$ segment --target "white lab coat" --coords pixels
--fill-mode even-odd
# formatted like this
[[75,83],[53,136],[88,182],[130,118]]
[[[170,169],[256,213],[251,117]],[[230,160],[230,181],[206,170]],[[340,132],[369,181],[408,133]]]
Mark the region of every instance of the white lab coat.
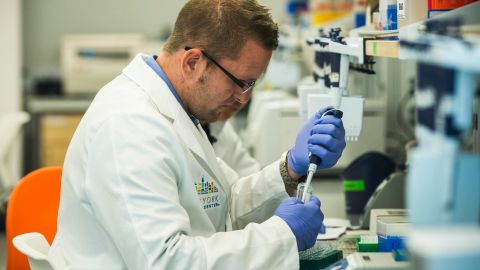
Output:
[[240,138],[232,126],[229,122],[219,122],[209,123],[210,133],[218,140],[212,144],[216,155],[221,159],[241,177],[247,176],[260,171],[262,166],[249,154],[247,149],[244,146]]
[[287,196],[276,162],[256,174],[237,180],[237,174],[216,157],[203,130],[195,126],[159,76],[144,61],[145,55],[138,55],[119,76],[100,90],[79,125],[72,139],[65,159],[57,231],[49,256],[59,266],[70,269],[273,269],[298,269],[299,261],[295,237],[285,222],[272,214],[280,201]]

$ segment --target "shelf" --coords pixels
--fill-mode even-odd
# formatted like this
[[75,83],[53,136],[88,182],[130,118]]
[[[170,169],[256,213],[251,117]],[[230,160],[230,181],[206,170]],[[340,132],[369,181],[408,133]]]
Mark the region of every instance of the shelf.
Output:
[[371,56],[398,58],[399,56],[399,41],[397,40],[367,40],[365,43],[365,51],[366,55]]
[[[400,40],[416,39],[420,36],[424,35],[424,24],[428,21],[436,21],[449,20],[458,18],[462,18],[462,23],[465,25],[461,27],[462,36],[466,39],[468,39],[473,36],[473,40],[478,40],[480,31],[478,12],[480,9],[480,2],[476,2],[460,8],[455,9],[430,19],[413,23],[403,27],[398,30],[398,36]],[[402,59],[406,59],[409,58],[400,51],[399,41],[383,40],[367,40],[365,43],[365,54],[371,56],[386,57]],[[385,35],[389,32],[377,32]],[[374,30],[373,34],[378,35]],[[367,30],[366,33],[370,33]]]
[[84,113],[89,106],[93,98],[77,98],[73,99],[69,98],[53,97],[35,97],[31,96],[26,99],[26,109],[28,112],[36,114],[63,113],[69,114],[70,113],[74,114],[79,113]]

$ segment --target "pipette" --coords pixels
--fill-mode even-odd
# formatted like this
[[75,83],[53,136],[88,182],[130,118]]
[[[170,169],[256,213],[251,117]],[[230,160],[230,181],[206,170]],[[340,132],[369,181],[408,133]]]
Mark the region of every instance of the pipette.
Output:
[[[310,162],[308,167],[306,183],[305,183],[301,200],[302,202],[306,203],[307,195],[308,191],[310,187],[313,176],[317,169],[318,164],[320,164],[322,159],[315,155],[310,154],[309,152],[309,160]],[[336,109],[331,109],[329,110],[328,110],[322,114],[321,119],[322,119],[327,115],[332,115],[338,118],[342,118],[344,113],[340,110]]]

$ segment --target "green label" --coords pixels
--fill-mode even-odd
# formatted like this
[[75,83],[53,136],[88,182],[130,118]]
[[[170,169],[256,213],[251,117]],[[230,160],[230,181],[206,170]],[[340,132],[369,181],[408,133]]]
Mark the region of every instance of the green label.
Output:
[[372,49],[373,55],[377,55],[377,42],[372,42]]
[[344,191],[365,191],[365,185],[364,180],[344,180],[343,183]]

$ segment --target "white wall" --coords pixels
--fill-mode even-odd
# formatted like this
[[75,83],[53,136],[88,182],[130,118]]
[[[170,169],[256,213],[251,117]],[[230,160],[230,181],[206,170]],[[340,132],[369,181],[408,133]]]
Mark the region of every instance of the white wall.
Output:
[[20,97],[21,97],[20,75],[21,65],[21,58],[20,54],[21,50],[20,31],[20,0],[9,0],[7,1],[0,1],[0,35],[1,39],[0,50],[0,113],[18,110],[21,105]]
[[[21,0],[2,0],[0,3],[0,116],[7,112],[16,111],[21,109],[22,88],[21,85]],[[20,169],[20,154],[19,139],[14,149],[14,153],[12,157],[14,170],[14,175],[15,179],[19,179]]]
[[[59,75],[60,51],[60,41],[62,36],[66,34],[85,33],[141,33],[150,38],[159,38],[163,29],[172,27],[178,13],[186,0],[100,0],[67,1],[63,0],[23,0],[23,5],[24,55],[25,70],[28,77],[32,76]],[[279,20],[283,17],[285,0],[260,0],[259,2],[270,8],[275,20]]]

